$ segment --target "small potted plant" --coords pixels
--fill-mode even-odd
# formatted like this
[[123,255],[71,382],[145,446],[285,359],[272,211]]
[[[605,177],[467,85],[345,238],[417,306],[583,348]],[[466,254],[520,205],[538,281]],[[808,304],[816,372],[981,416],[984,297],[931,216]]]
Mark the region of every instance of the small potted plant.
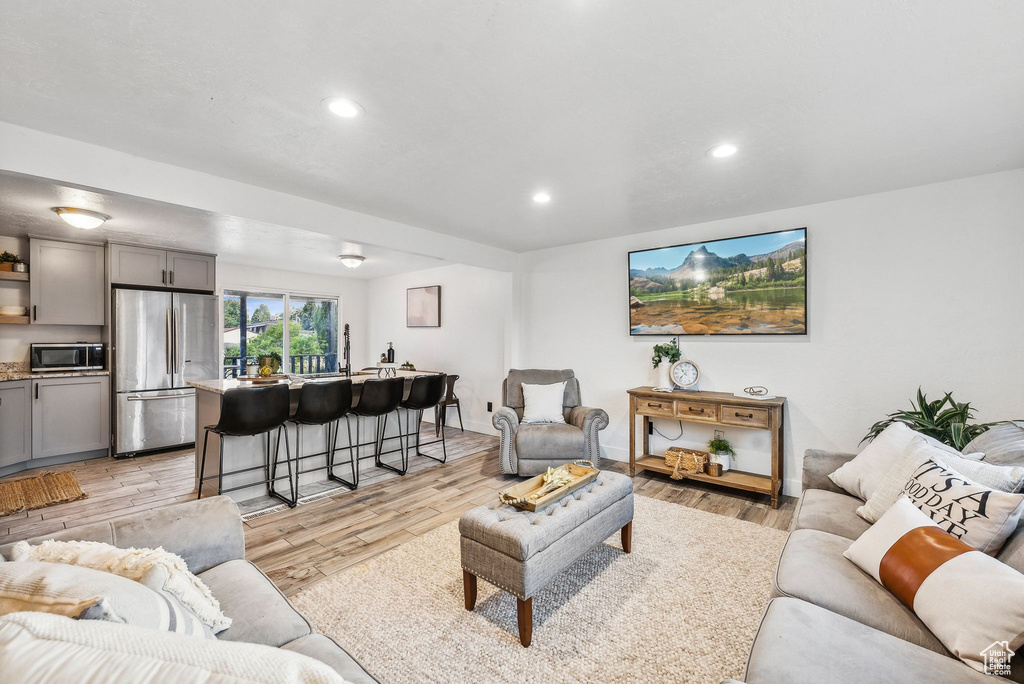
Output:
[[731,457],[736,454],[729,441],[720,433],[716,432],[714,437],[708,442],[708,448],[714,463],[720,464],[723,472],[731,470]]
[[22,262],[19,256],[7,251],[3,251],[0,255],[0,271],[13,271],[16,264],[21,264]]
[[668,391],[672,389],[672,384],[670,374],[670,368],[673,363],[680,360],[681,354],[675,339],[670,342],[653,346],[652,366],[658,373],[657,385],[653,389]]

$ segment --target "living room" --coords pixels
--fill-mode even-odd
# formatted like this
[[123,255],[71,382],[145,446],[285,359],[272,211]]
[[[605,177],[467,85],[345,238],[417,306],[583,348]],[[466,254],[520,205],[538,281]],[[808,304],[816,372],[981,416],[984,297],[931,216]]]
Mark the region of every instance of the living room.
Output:
[[551,681],[793,682],[978,681],[992,674],[1023,682],[1024,586],[1024,420],[1021,294],[1024,289],[1024,9],[1001,3],[828,6],[797,0],[772,5],[658,2],[644,7],[565,2],[398,5],[393,3],[61,5],[8,2],[0,16],[0,497],[0,670],[26,682],[195,680],[400,682]]

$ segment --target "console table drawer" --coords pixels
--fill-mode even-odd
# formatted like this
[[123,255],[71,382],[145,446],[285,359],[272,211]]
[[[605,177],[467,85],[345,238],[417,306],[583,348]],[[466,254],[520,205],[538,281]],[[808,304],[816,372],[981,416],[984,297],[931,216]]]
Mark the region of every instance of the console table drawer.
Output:
[[761,407],[729,406],[722,406],[722,411],[721,422],[727,424],[750,427],[761,428],[769,428],[769,410]]
[[670,399],[663,400],[645,399],[637,399],[637,412],[641,414],[674,418],[675,416],[674,405],[674,401]]
[[718,418],[718,405],[714,404],[680,400],[676,402],[676,416],[688,420],[705,420],[713,422],[717,422]]

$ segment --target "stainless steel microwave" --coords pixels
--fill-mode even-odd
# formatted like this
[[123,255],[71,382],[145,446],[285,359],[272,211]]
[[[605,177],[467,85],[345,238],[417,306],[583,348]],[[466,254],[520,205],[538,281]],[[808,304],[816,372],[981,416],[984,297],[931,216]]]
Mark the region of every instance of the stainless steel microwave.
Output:
[[100,343],[41,343],[30,345],[30,367],[32,372],[52,372],[82,370],[103,370],[105,366],[105,345]]

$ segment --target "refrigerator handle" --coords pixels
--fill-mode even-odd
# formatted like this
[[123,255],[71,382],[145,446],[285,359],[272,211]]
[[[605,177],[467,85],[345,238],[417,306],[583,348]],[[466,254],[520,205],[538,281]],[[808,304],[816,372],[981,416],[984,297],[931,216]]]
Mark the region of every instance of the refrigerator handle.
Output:
[[179,313],[177,308],[172,309],[172,341],[173,345],[172,356],[172,367],[175,374],[182,372],[182,361],[180,357],[180,330]]
[[171,348],[172,340],[171,325],[171,309],[166,309],[165,333],[166,351],[166,367],[168,375],[172,374]]

